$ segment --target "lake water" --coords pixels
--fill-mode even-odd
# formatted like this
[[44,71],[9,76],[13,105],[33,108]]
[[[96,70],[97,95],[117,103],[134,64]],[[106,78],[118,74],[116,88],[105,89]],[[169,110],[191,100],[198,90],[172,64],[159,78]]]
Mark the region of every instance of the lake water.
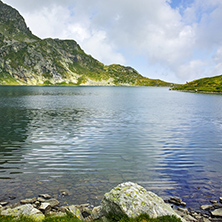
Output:
[[[0,197],[7,195],[13,195],[17,197],[15,201],[45,193],[52,194],[64,204],[79,204],[88,202],[94,205],[99,204],[104,194],[120,183],[130,181],[135,182],[165,198],[172,196],[179,196],[191,207],[197,209],[203,204],[222,195],[222,95],[196,94],[172,91],[167,88],[140,87],[12,87],[0,87]],[[60,196],[61,189],[68,189],[71,195],[64,197]]]

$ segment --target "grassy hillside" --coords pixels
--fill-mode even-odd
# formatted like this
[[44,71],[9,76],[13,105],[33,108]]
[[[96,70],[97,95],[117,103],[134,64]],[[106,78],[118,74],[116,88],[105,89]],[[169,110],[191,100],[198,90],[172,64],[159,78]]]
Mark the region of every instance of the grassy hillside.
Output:
[[200,79],[189,82],[183,85],[180,85],[171,89],[175,90],[192,91],[195,92],[211,92],[222,93],[222,75],[218,76],[212,77],[209,77]]

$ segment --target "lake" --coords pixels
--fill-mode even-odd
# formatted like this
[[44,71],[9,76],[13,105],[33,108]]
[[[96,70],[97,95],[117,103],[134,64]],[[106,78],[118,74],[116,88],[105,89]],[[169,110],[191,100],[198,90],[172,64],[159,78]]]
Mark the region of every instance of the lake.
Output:
[[[9,195],[16,196],[16,201],[43,193],[48,193],[59,199],[62,204],[77,204],[88,203],[98,206],[104,194],[120,183],[130,181],[135,182],[165,198],[172,196],[179,196],[192,208],[199,209],[200,205],[208,203],[212,199],[218,199],[222,194],[222,96],[214,94],[202,94],[171,91],[167,88],[149,87],[42,87],[20,86],[1,86],[0,91],[0,196]],[[66,189],[70,192],[70,196],[62,197],[60,193],[61,189]]]

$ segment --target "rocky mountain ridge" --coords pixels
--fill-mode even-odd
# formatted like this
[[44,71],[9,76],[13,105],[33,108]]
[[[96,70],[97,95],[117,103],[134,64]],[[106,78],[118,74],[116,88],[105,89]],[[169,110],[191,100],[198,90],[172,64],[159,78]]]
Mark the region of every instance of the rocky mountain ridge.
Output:
[[17,10],[7,5],[0,1],[0,85],[84,85],[102,85],[145,86],[171,86],[171,84],[160,80],[150,79],[142,76],[134,68],[117,65],[111,65],[107,66],[95,59],[91,56],[86,54],[74,40],[45,39],[41,39],[34,35],[32,33],[27,26],[24,19]]

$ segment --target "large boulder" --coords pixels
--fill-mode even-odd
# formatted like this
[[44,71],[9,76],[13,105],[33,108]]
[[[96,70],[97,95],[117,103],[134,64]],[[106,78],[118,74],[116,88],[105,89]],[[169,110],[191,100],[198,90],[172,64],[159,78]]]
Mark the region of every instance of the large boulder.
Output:
[[134,218],[142,214],[148,214],[152,218],[169,215],[174,215],[184,221],[171,207],[171,206],[165,203],[162,198],[161,198],[152,192],[148,191],[141,186],[137,184],[131,182],[127,182],[119,185],[113,189],[108,193],[105,194],[103,199],[101,203],[102,210],[105,215],[111,213],[115,214],[126,215],[131,218]]
[[45,217],[43,213],[39,210],[35,208],[30,204],[25,204],[27,205],[22,205],[12,209],[10,208],[7,209],[2,211],[1,214],[2,215],[18,217],[23,216],[21,215],[29,217],[36,221],[42,221]]

